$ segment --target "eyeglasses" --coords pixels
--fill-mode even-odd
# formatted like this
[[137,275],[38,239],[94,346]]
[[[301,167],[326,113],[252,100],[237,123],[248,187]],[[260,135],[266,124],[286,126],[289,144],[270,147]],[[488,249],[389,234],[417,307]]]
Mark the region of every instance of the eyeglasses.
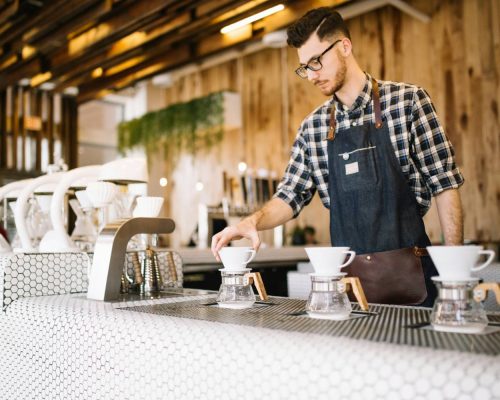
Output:
[[328,47],[318,56],[313,58],[305,65],[298,67],[295,71],[298,76],[302,78],[307,78],[307,69],[311,70],[312,71],[317,71],[321,69],[322,68],[321,57],[323,56],[338,43],[342,41],[342,39],[339,39],[332,44]]

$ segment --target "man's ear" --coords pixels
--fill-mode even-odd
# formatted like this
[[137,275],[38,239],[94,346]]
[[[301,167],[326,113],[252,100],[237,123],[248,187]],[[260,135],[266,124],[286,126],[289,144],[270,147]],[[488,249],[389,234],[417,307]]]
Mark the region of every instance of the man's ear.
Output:
[[342,39],[341,48],[341,52],[344,57],[347,57],[352,54],[352,43],[348,38],[344,38]]

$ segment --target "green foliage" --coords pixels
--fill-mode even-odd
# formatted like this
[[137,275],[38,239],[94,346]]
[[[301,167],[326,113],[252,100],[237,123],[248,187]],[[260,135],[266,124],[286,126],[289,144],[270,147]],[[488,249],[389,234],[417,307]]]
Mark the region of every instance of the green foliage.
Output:
[[161,110],[148,113],[139,118],[120,123],[118,127],[118,147],[121,152],[136,147],[144,147],[149,155],[153,153],[163,146],[166,155],[172,156],[177,155],[183,150],[195,153],[200,150],[207,150],[221,141],[223,137],[223,92],[217,92],[202,98],[194,99],[188,102],[173,104]]

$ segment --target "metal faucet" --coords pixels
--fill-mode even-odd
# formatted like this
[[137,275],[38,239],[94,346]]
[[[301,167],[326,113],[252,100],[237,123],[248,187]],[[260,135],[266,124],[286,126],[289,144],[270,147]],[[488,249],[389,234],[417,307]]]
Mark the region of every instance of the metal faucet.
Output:
[[167,234],[174,231],[175,225],[173,220],[166,218],[142,218],[120,219],[107,224],[102,230],[99,235],[95,245],[93,261],[92,267],[89,276],[89,281],[87,297],[89,299],[109,301],[117,299],[120,293],[120,281],[125,259],[127,245],[131,237],[137,234]]

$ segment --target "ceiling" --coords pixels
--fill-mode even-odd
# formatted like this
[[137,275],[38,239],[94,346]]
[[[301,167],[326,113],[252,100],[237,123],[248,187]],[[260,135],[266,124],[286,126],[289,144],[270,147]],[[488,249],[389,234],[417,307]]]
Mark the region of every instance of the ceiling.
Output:
[[[260,41],[265,34],[285,27],[310,9],[321,6],[342,4],[348,0],[125,0],[2,0],[0,4],[0,89],[13,84],[27,85],[57,92],[78,92],[77,99],[81,103],[133,85],[137,82],[203,59],[230,49],[242,48],[252,42]],[[278,4],[285,4],[284,10],[226,35],[219,33],[222,27],[269,8]]]

